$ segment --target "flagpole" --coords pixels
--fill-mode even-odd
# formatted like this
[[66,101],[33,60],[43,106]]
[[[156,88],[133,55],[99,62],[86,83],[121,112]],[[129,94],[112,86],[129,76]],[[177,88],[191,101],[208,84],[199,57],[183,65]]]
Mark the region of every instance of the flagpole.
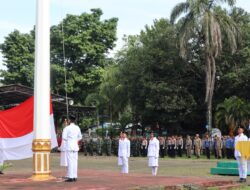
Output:
[[33,156],[33,171],[32,180],[48,180],[52,178],[51,174],[50,165],[51,137],[49,116],[50,112],[50,35],[49,12],[49,8],[50,0],[36,0],[36,20],[35,43],[35,70],[34,93],[34,139],[32,144]]

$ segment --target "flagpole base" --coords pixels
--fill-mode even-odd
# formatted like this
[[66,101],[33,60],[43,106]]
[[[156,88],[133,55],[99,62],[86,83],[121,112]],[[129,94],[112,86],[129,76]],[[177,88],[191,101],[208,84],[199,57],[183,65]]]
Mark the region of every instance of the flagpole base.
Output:
[[51,144],[51,140],[49,139],[34,139],[32,144],[33,156],[33,174],[31,178],[31,179],[35,181],[44,181],[48,180],[55,179],[55,177],[51,176],[50,163],[50,158]]
[[46,181],[56,179],[55,177],[49,174],[44,175],[42,174],[33,174],[30,179],[34,181]]

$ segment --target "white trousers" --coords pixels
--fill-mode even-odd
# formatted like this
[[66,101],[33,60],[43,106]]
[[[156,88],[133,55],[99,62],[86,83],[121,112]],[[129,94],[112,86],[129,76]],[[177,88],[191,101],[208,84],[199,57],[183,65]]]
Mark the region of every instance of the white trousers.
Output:
[[67,165],[67,152],[65,151],[61,151],[60,154],[60,166],[62,166],[67,167],[68,163]]
[[239,177],[242,178],[246,179],[247,177],[247,160],[245,160],[240,157],[236,157],[237,163],[238,163]]
[[157,175],[158,167],[156,166],[152,167],[151,166],[152,172],[152,176],[156,176]]
[[78,152],[76,151],[67,151],[66,156],[67,154],[67,163],[68,165],[67,170],[67,174],[68,176],[66,177],[73,178],[77,178],[77,174],[78,160]]
[[118,157],[118,165],[121,166],[121,173],[123,173],[128,174],[129,172],[128,157]]

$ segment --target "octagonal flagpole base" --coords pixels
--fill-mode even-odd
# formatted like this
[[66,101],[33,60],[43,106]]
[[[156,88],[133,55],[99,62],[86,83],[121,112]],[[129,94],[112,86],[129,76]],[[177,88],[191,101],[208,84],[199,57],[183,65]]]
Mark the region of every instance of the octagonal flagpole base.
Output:
[[33,174],[31,178],[32,180],[37,181],[44,181],[54,179],[56,178],[51,175],[50,164],[50,158],[51,144],[51,140],[49,139],[34,139],[32,144],[33,156]]

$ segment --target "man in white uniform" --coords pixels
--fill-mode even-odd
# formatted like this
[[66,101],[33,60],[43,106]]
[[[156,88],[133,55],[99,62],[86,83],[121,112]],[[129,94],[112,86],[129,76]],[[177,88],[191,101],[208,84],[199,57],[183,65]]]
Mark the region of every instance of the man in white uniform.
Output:
[[79,126],[75,125],[75,118],[74,116],[70,116],[69,121],[70,125],[65,128],[65,130],[63,134],[62,140],[64,140],[66,145],[67,162],[68,166],[67,169],[68,179],[64,181],[68,182],[72,182],[77,180],[77,174],[78,156],[79,147],[78,145],[78,141],[82,139],[82,137],[81,132]]
[[[234,155],[237,161],[238,165],[239,175],[240,179],[239,182],[246,182],[247,174],[247,160],[246,160],[241,157],[241,153],[235,149]],[[248,141],[248,139],[246,135],[244,135],[244,129],[241,127],[239,127],[238,130],[238,134],[235,138],[235,147],[237,143],[237,142],[242,141]]]
[[150,137],[150,139],[148,147],[148,153],[147,155],[149,160],[148,161],[149,167],[151,167],[152,171],[152,175],[155,176],[157,175],[158,166],[159,150],[159,141],[155,136],[154,138],[154,134],[155,133],[151,132]]
[[122,166],[121,169],[121,173],[126,174],[128,174],[129,170],[128,159],[130,156],[130,141],[127,137],[125,133],[121,133],[119,141],[118,154],[118,165],[121,166]]

